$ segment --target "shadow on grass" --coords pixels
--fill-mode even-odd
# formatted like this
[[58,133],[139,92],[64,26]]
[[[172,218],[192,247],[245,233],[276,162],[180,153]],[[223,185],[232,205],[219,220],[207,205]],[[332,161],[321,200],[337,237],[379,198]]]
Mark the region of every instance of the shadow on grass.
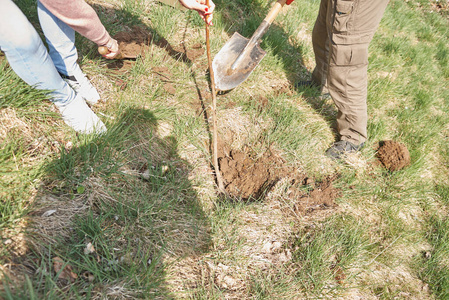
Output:
[[[78,297],[124,297],[172,299],[173,295],[166,286],[167,269],[178,260],[187,257],[194,257],[209,250],[210,242],[208,219],[198,201],[198,197],[188,178],[192,166],[177,154],[177,141],[171,136],[162,137],[157,134],[157,120],[151,111],[133,108],[129,108],[122,112],[116,122],[108,125],[109,131],[101,137],[80,136],[75,146],[62,148],[59,157],[44,166],[42,184],[27,217],[27,228],[22,247],[28,250],[12,258],[9,273],[11,281],[7,285],[8,292],[2,296],[16,299],[35,295],[49,299],[72,299]],[[13,281],[20,277],[23,281]]]

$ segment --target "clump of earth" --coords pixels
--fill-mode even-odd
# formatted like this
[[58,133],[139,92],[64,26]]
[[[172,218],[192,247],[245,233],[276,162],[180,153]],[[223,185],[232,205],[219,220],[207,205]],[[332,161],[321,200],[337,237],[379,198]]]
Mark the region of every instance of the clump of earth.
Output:
[[296,213],[303,214],[308,214],[314,211],[332,208],[337,206],[335,200],[338,196],[340,191],[332,185],[337,176],[333,176],[327,177],[319,181],[316,181],[312,178],[306,176],[302,182],[293,182],[293,184],[287,192],[290,199],[296,199],[293,209]]
[[286,166],[284,160],[274,152],[267,151],[262,155],[258,154],[254,154],[249,150],[241,150],[231,149],[225,145],[220,140],[218,147],[220,149],[218,155],[219,166],[226,192],[231,198],[243,201],[260,200],[282,179],[287,180],[290,184],[290,188],[286,191],[285,195],[293,200],[293,209],[296,213],[303,214],[307,214],[317,210],[329,209],[336,206],[335,201],[340,191],[333,186],[334,177],[329,177],[319,181],[316,181],[300,171],[290,166]]
[[223,156],[219,158],[219,167],[225,184],[225,188],[228,194],[236,198],[240,198],[244,200],[255,199],[259,199],[263,193],[275,184],[282,176],[282,172],[276,169],[276,165],[279,161],[274,155],[270,154],[257,158],[251,157],[248,153],[237,150],[231,150]]
[[395,141],[389,140],[379,142],[379,147],[377,151],[377,157],[384,167],[390,171],[397,171],[402,169],[410,165],[410,155],[407,147],[403,144]]
[[[143,57],[147,50],[152,39],[151,33],[143,28],[138,26],[134,26],[130,31],[124,31],[116,33],[113,38],[117,40],[121,53],[126,57],[132,58],[132,57],[136,58],[140,56]],[[119,59],[117,60],[113,60],[108,63],[107,67],[120,73],[125,72],[131,68],[135,62],[135,59]],[[122,87],[126,86],[126,83],[121,82],[119,85]]]

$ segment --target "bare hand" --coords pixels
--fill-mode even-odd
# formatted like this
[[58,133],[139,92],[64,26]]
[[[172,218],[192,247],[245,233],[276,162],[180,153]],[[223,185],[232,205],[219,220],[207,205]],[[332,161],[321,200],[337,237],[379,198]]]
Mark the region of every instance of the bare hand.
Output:
[[[118,45],[118,42],[114,39],[111,38],[111,39],[105,47],[100,47],[99,46],[99,51],[102,56],[107,59],[113,59],[117,57],[120,53]],[[108,50],[106,52],[104,49],[105,48]]]
[[209,0],[209,6],[206,5],[206,0],[179,0],[180,3],[185,7],[189,9],[196,10],[199,14],[202,19],[207,22],[208,25],[213,25],[212,21],[213,17],[213,13],[215,6],[215,5],[212,0]]

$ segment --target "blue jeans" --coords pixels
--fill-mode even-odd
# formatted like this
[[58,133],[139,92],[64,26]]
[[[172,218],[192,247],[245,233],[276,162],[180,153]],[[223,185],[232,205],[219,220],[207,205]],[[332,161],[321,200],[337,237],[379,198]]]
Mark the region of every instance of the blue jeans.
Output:
[[52,91],[52,101],[59,104],[68,103],[74,99],[76,95],[72,88],[62,79],[58,72],[43,43],[35,29],[22,12],[11,0],[0,0],[0,50],[4,52],[7,59],[11,67],[16,73],[21,78],[27,83],[39,89],[48,90]]
[[38,1],[38,13],[39,21],[47,42],[50,56],[53,61],[58,72],[67,76],[79,76],[83,73],[77,63],[78,55],[75,45],[75,31],[70,27],[55,16]]

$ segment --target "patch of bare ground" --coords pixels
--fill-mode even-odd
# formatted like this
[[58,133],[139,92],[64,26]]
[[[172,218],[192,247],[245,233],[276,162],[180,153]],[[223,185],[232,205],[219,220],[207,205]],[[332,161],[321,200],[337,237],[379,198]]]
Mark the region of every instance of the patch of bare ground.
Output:
[[[356,280],[363,285],[367,285],[369,284],[370,288],[365,288],[359,289],[358,293],[369,296],[367,299],[380,299],[378,298],[387,292],[390,294],[397,295],[397,299],[426,300],[435,299],[435,297],[431,294],[429,286],[414,275],[414,271],[409,268],[406,264],[400,264],[393,267],[381,264],[374,264],[365,268],[364,272],[360,272]],[[388,290],[386,290],[385,283],[388,282]]]
[[[324,219],[337,211],[337,206],[334,201],[337,191],[331,184],[332,178],[326,179],[322,182],[315,182],[298,172],[296,177],[293,181],[290,174],[273,186],[272,191],[267,193],[263,200],[259,199],[255,208],[242,209],[235,212],[228,224],[220,227],[220,234],[214,237],[213,246],[209,251],[203,255],[191,257],[175,262],[169,270],[169,284],[173,291],[182,295],[186,296],[199,289],[220,289],[226,299],[247,299],[251,293],[251,283],[253,278],[259,275],[264,276],[277,276],[279,271],[285,275],[294,272],[294,266],[288,264],[292,259],[291,238],[296,232],[298,227],[308,223],[312,224]],[[301,298],[301,289],[291,276],[289,286],[297,299],[306,299],[306,297]],[[310,190],[301,192],[296,188],[305,184],[310,184]],[[284,198],[286,180],[290,190]],[[290,183],[297,180],[297,186]]]
[[[292,271],[287,265],[292,260],[291,239],[299,227],[322,220],[339,210],[335,200],[339,193],[333,185],[334,177],[327,177],[321,180],[316,180],[304,173],[300,166],[289,166],[275,148],[265,149],[258,144],[257,137],[270,122],[259,119],[253,121],[238,108],[232,108],[219,111],[218,125],[219,135],[219,160],[220,168],[229,197],[221,200],[230,202],[243,201],[249,205],[233,212],[232,219],[224,226],[220,226],[220,233],[213,235],[213,246],[204,254],[187,257],[181,260],[169,259],[168,282],[171,290],[182,297],[188,297],[197,290],[220,289],[225,299],[247,299],[250,292],[252,278],[261,274],[277,274],[281,270],[286,274]],[[301,291],[293,279],[289,284],[300,299]],[[202,168],[198,165],[196,171],[208,169],[208,175],[213,176],[209,164]],[[198,163],[198,156],[187,158],[190,161]],[[268,104],[261,96],[261,105]]]
[[117,33],[112,37],[118,41],[120,52],[125,56],[132,57],[137,57],[132,59],[120,59],[111,61],[107,65],[108,68],[115,71],[120,74],[128,71],[135,63],[137,58],[145,56],[149,48],[150,43],[152,39],[152,34],[143,28],[138,26],[135,26],[128,31],[122,31]]

